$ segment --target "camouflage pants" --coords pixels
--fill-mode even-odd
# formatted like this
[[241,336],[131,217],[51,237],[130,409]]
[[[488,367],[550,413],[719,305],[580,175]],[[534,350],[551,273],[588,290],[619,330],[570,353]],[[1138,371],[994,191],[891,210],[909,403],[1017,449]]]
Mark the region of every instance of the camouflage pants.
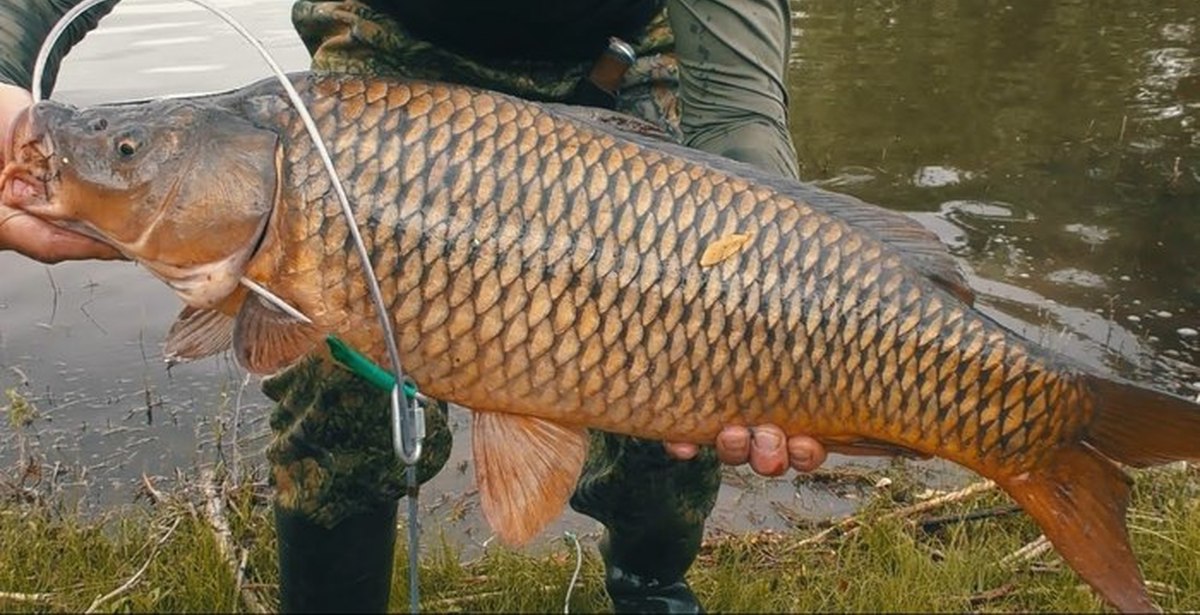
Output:
[[[387,397],[353,375],[314,357],[263,383],[265,393],[279,403],[270,423],[276,435],[268,450],[279,507],[299,512],[317,523],[331,527],[349,517],[397,499],[404,491],[404,470],[391,451]],[[292,19],[313,56],[313,69],[459,82],[543,101],[563,100],[589,67],[579,63],[529,62],[480,63],[412,37],[401,24],[355,0],[298,0]],[[682,463],[667,458],[661,443],[593,431],[590,453],[571,506],[603,523],[624,541],[683,540],[687,548],[663,570],[649,572],[681,576],[694,554],[706,518],[714,504],[720,478],[716,457],[707,448],[698,459]],[[664,14],[658,16],[634,45],[640,57],[624,78],[617,109],[655,123],[669,134],[679,137],[679,116],[675,93],[678,81],[671,32]],[[422,482],[437,473],[449,455],[451,440],[444,407],[429,411],[425,452],[417,470]]]

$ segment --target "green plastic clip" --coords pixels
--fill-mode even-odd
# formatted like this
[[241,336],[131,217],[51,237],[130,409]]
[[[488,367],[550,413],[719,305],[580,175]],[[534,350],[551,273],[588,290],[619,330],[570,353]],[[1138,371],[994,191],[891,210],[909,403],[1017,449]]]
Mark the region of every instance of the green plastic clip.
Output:
[[[355,374],[363,378],[376,387],[384,391],[390,392],[395,386],[396,381],[393,375],[365,356],[351,348],[342,340],[334,335],[330,334],[325,337],[333,358]],[[417,388],[411,382],[405,382],[401,388],[404,395],[410,399],[416,398],[418,394]]]

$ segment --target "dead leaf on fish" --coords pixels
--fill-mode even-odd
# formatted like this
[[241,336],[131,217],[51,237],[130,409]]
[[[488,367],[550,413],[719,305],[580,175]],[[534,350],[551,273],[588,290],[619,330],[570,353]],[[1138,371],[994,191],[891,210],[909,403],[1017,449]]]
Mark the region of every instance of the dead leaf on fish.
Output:
[[700,267],[709,267],[717,264],[737,254],[752,238],[753,234],[732,234],[719,238],[707,246],[700,259]]

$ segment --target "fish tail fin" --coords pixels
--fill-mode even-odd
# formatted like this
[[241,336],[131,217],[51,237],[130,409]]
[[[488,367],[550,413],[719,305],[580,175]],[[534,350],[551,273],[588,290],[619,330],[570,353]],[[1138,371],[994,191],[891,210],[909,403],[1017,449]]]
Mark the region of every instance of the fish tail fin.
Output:
[[1037,469],[1017,476],[997,481],[1037,523],[1067,563],[1104,598],[1124,613],[1158,611],[1158,607],[1151,600],[1131,548],[1125,522],[1125,516],[1130,494],[1130,480],[1119,467],[1084,444],[1076,444],[1061,449]]
[[1114,460],[1133,467],[1143,467],[1181,460],[1200,461],[1200,405],[1179,397],[1125,383],[1094,377],[1089,383],[1097,414],[1083,439],[1102,454]]

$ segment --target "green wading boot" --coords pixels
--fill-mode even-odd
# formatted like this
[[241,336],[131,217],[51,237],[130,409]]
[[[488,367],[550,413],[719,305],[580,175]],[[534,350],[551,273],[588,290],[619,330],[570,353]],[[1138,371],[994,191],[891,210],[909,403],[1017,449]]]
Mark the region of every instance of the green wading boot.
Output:
[[352,515],[331,528],[315,523],[304,515],[275,505],[278,553],[280,568],[280,611],[285,613],[383,613],[387,611],[392,574],[396,529],[397,505],[393,502],[364,513]]

